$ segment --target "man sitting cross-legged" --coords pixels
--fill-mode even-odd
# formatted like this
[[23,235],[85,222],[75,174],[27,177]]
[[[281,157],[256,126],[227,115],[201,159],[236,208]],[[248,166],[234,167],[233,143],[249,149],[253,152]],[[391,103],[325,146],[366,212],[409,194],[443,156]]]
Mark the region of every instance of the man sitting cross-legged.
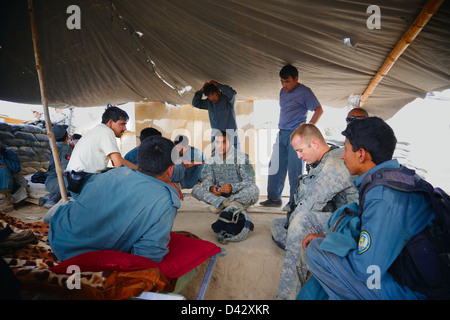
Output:
[[202,174],[202,185],[195,185],[192,191],[192,195],[197,199],[212,205],[213,212],[219,212],[224,208],[230,205],[235,205],[243,207],[247,207],[253,205],[258,200],[259,194],[259,189],[256,185],[254,168],[250,162],[248,155],[236,149],[232,146],[230,137],[225,131],[220,131],[215,138],[215,146],[216,150],[215,155],[208,159]]

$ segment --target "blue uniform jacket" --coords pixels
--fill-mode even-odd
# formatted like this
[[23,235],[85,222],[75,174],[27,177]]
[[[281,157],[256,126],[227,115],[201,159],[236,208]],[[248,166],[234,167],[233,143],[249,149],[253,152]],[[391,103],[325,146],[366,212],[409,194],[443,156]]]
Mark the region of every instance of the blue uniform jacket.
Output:
[[124,166],[93,176],[83,189],[76,200],[60,207],[53,216],[50,223],[49,241],[54,252],[60,261],[64,260],[85,252],[101,250],[115,250],[134,254],[146,257],[156,262],[160,262],[167,253],[170,234],[177,211],[181,204],[175,189],[160,180]]
[[197,182],[200,178],[204,165],[204,164],[186,169],[181,160],[186,160],[192,162],[207,162],[207,157],[203,152],[198,149],[191,146],[188,146],[187,150],[184,155],[179,157],[175,163],[176,165],[172,175],[171,181],[176,182],[180,182],[182,188],[192,188]]
[[[57,150],[59,156],[62,169],[63,169],[64,172],[66,168],[71,156],[72,150],[68,144],[64,142],[56,142]],[[57,178],[56,168],[55,163],[53,158],[53,154],[51,154],[50,157],[48,169],[45,175],[46,175],[47,179],[49,178],[53,179]]]
[[0,150],[1,150],[0,155],[0,166],[4,166],[8,168],[13,174],[19,173],[21,170],[20,162],[18,156],[12,150],[2,147]]
[[14,179],[13,174],[19,173],[21,170],[20,162],[18,157],[13,151],[8,149],[4,147],[0,147],[0,191],[5,190],[12,190],[14,186]]
[[135,164],[137,164],[137,159],[138,147],[135,147],[135,148],[131,150],[125,155],[124,159],[131,162]]
[[[361,217],[361,230],[357,250],[352,250],[347,257],[351,269],[357,278],[364,282],[372,275],[367,269],[371,266],[378,266],[381,274],[381,288],[384,299],[412,299],[421,298],[420,294],[413,292],[408,288],[398,284],[387,271],[409,240],[415,235],[420,232],[428,225],[432,223],[434,216],[430,203],[423,194],[402,192],[383,186],[376,186],[367,193]],[[400,168],[399,162],[395,159],[383,163],[373,168],[356,180],[355,185],[359,187],[366,174],[373,173],[382,168]]]

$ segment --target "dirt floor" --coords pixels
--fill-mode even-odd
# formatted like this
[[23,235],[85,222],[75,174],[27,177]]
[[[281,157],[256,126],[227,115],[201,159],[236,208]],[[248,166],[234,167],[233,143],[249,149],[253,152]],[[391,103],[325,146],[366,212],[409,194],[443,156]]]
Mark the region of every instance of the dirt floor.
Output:
[[[189,231],[204,240],[210,241],[225,249],[226,255],[219,258],[205,296],[205,300],[271,300],[276,294],[281,267],[283,262],[284,252],[274,244],[271,238],[270,226],[273,219],[285,216],[285,212],[280,208],[267,208],[256,205],[251,207],[247,210],[255,226],[254,230],[245,241],[224,245],[220,244],[210,225],[217,220],[218,215],[211,212],[208,205],[193,198],[190,194],[186,193],[185,198],[174,222],[173,231]],[[9,213],[9,215],[20,219],[25,222],[31,222],[42,221],[48,210],[33,203],[23,201],[15,206],[15,211]],[[196,299],[208,262],[208,261],[199,266],[193,279],[180,293],[187,299]],[[283,199],[283,206],[288,200]]]
[[15,210],[7,214],[11,216],[19,219],[25,222],[32,222],[43,221],[43,217],[44,217],[48,210],[47,208],[42,207],[30,202],[25,201],[21,201],[20,203],[14,205]]
[[[276,293],[283,261],[284,251],[276,246],[271,237],[270,226],[273,219],[285,216],[285,212],[280,208],[272,209],[256,206],[249,207],[248,212],[250,217],[255,226],[247,239],[241,242],[231,242],[226,245],[220,244],[210,225],[217,220],[217,214],[213,214],[205,204],[191,197],[187,196],[183,202],[174,224],[173,230],[177,231],[181,230],[191,232],[203,239],[215,243],[226,250],[226,255],[219,258],[205,297],[206,300],[272,300]],[[204,274],[205,263],[199,269],[196,276],[181,293],[188,299],[194,299]]]

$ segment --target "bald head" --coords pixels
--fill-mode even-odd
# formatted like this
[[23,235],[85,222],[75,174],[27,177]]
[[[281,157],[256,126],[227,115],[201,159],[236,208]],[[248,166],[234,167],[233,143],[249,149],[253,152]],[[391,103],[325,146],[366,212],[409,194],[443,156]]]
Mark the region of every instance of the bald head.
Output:
[[354,120],[360,119],[364,119],[368,117],[370,117],[369,116],[368,112],[364,109],[360,108],[354,108],[348,113],[346,118],[347,124]]

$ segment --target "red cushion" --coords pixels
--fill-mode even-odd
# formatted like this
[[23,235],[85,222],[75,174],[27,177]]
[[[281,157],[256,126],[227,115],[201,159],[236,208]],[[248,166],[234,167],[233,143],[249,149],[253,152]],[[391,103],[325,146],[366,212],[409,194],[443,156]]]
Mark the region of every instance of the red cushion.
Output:
[[79,267],[81,272],[90,271],[96,272],[109,270],[120,271],[129,271],[150,268],[157,268],[169,279],[178,278],[204,262],[208,258],[220,252],[221,248],[210,242],[199,239],[193,239],[171,232],[171,238],[169,242],[169,251],[160,263],[156,263],[149,259],[141,256],[118,251],[107,250],[87,252],[68,259],[49,269],[58,274],[66,274],[69,266],[74,265]]

